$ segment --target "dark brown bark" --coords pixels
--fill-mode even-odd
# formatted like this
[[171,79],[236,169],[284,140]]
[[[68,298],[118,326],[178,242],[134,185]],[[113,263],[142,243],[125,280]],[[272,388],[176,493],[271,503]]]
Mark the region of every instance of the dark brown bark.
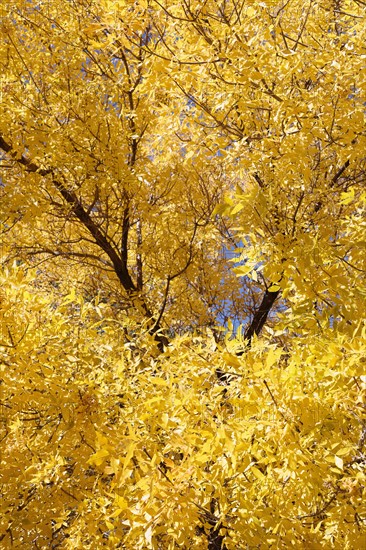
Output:
[[220,525],[215,528],[211,529],[208,535],[208,550],[227,550],[227,548],[223,541],[224,541],[224,536],[220,535],[220,531],[221,525]]
[[115,272],[123,287],[128,292],[126,293],[136,292],[136,287],[131,278],[125,263],[93,220],[83,207],[80,201],[74,193],[70,191],[59,181],[53,178],[51,180],[64,199],[71,207],[72,211],[75,216],[90,233],[93,237],[96,243],[104,252],[108,256],[112,262]]
[[334,176],[331,181],[331,185],[334,186],[347,168],[350,166],[350,161],[348,158],[345,163],[342,166],[337,172]]
[[[248,348],[250,348],[252,339],[254,335],[259,335],[277,298],[280,293],[280,290],[273,292],[266,290],[263,296],[261,304],[255,313],[251,322],[244,334],[244,338],[246,341],[246,348],[237,352],[237,356],[242,356]],[[216,371],[216,375],[220,382],[227,385],[232,378],[232,375],[218,368]],[[227,390],[223,390],[225,395]]]
[[252,338],[254,335],[259,335],[263,327],[266,322],[268,315],[272,308],[280,292],[280,290],[273,292],[266,290],[261,303],[244,335],[244,339],[248,341],[248,345],[250,346]]

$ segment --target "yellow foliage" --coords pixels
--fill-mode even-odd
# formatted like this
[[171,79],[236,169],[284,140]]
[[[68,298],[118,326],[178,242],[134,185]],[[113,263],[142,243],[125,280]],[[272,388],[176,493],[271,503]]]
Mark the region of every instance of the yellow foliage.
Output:
[[[95,304],[79,305],[76,297],[67,296],[68,312],[62,303],[55,305],[58,295],[40,290],[35,272],[15,268],[2,275],[2,400],[1,476],[3,525],[1,534],[3,547],[31,548],[35,541],[41,549],[57,543],[63,548],[116,548],[120,543],[127,548],[205,547],[213,521],[221,524],[226,548],[265,546],[312,548],[362,548],[364,538],[365,498],[365,396],[363,378],[366,344],[366,327],[348,339],[332,330],[312,338],[311,345],[303,339],[288,341],[285,350],[256,343],[240,358],[228,352],[208,350],[202,337],[193,342],[177,336],[165,353],[148,364],[139,350],[132,355],[127,346],[119,343],[118,331],[122,329],[106,321],[103,330],[95,322]],[[12,315],[29,320],[21,340],[12,330]],[[230,385],[222,387],[214,374],[217,367],[232,373]],[[145,336],[145,349],[154,344]],[[339,360],[330,364],[333,355]]]
[[50,0],[43,2],[12,0],[1,7],[0,36],[0,168],[2,261],[0,274],[1,542],[2,548],[123,549],[200,549],[218,550],[284,548],[360,550],[366,546],[365,444],[366,440],[366,347],[365,100],[366,22],[364,2],[347,0],[272,1],[206,0]]

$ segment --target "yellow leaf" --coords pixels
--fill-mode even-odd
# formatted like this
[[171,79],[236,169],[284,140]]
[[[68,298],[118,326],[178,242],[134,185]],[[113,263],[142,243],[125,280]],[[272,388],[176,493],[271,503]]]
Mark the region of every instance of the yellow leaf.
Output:
[[152,377],[151,382],[152,380],[152,383],[158,386],[167,386],[170,384],[165,379],[158,377]]
[[337,456],[343,456],[347,455],[354,450],[353,449],[352,447],[344,447],[338,450],[337,451]]
[[239,212],[243,209],[245,205],[243,203],[239,203],[235,205],[231,212],[232,217],[233,216]]
[[278,292],[276,291],[280,290],[280,286],[277,284],[272,284],[268,289],[269,292]]
[[336,455],[335,454],[334,460],[335,464],[339,469],[343,470],[343,459]]
[[128,504],[125,498],[124,498],[121,496],[117,495],[116,494],[114,503],[116,507],[122,511],[123,510],[127,508],[128,508]]
[[257,467],[253,466],[251,467],[251,471],[255,477],[259,480],[261,480],[265,479],[265,476]]
[[233,268],[234,273],[239,277],[240,276],[245,276],[249,274],[252,270],[254,268],[250,265],[242,265],[244,266],[240,266]]
[[109,455],[109,451],[105,449],[100,449],[95,453],[88,459],[87,463],[93,465],[100,466],[105,460]]
[[241,365],[241,363],[238,357],[228,352],[224,352],[223,357],[227,365],[234,367],[240,367]]
[[267,368],[271,368],[279,359],[282,353],[282,349],[276,349],[270,348],[267,354],[266,359],[266,366]]

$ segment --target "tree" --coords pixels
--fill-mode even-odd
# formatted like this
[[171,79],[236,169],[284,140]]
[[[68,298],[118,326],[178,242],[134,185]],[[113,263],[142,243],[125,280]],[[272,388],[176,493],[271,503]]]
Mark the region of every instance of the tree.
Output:
[[[166,307],[173,312],[167,326],[216,323],[214,304],[222,301],[221,278],[230,278],[233,295],[239,295],[239,286],[225,266],[218,246],[219,230],[210,223],[213,210],[222,196],[224,173],[218,160],[213,159],[208,170],[202,172],[184,152],[185,139],[181,131],[185,108],[180,97],[167,103],[156,84],[164,68],[159,68],[159,58],[152,57],[146,50],[146,44],[151,40],[147,22],[143,20],[136,26],[134,9],[124,15],[124,24],[103,8],[69,3],[66,8],[64,26],[57,20],[57,3],[49,6],[47,14],[31,4],[26,8],[13,5],[4,24],[3,67],[7,76],[4,99],[7,113],[3,120],[2,150],[23,167],[23,188],[28,198],[19,205],[20,193],[13,193],[11,178],[20,179],[15,167],[7,172],[9,183],[5,188],[10,214],[7,224],[27,215],[39,221],[30,240],[19,239],[16,250],[41,259],[53,256],[58,261],[88,263],[97,272],[105,272],[121,306],[136,309],[139,320],[148,318],[152,332],[158,332]],[[125,26],[132,32],[131,42],[127,45],[123,35]],[[82,32],[75,27],[79,17]],[[180,299],[182,294],[188,298],[182,303]],[[96,40],[100,33],[100,49]],[[107,19],[99,24],[101,16]]]
[[0,63],[3,72],[0,131],[3,241],[3,291],[2,320],[4,437],[1,441],[5,466],[3,474],[5,525],[0,537],[8,547],[117,548],[160,548],[309,547],[362,548],[365,538],[363,509],[365,422],[364,409],[365,305],[365,160],[364,103],[365,17],[361,1],[277,2],[122,1],[14,2],[4,9]]

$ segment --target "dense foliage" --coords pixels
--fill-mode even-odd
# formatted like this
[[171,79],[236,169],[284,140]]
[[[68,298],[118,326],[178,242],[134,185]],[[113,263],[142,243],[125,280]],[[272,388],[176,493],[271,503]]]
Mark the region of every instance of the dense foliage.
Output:
[[[5,273],[3,300],[4,351],[2,357],[2,397],[4,432],[2,443],[2,481],[3,545],[18,548],[203,548],[221,532],[227,548],[362,548],[365,541],[365,421],[364,417],[366,329],[360,325],[350,337],[325,329],[312,339],[294,338],[284,349],[272,343],[270,336],[257,340],[241,358],[235,354],[241,342],[227,341],[225,349],[216,350],[212,337],[177,337],[163,355],[156,356],[154,341],[145,336],[136,341],[137,349],[120,340],[121,323],[109,317],[108,305],[86,302],[72,294],[61,299],[32,286],[36,274],[18,269]],[[215,372],[218,367],[231,374],[229,385],[219,385]]]
[[13,0],[2,8],[0,54],[1,85],[0,150],[2,253],[0,296],[1,410],[1,546],[7,548],[246,549],[287,548],[357,550],[366,546],[365,452],[366,258],[365,183],[366,19],[364,2],[357,0],[262,1],[240,0],[68,0]]

